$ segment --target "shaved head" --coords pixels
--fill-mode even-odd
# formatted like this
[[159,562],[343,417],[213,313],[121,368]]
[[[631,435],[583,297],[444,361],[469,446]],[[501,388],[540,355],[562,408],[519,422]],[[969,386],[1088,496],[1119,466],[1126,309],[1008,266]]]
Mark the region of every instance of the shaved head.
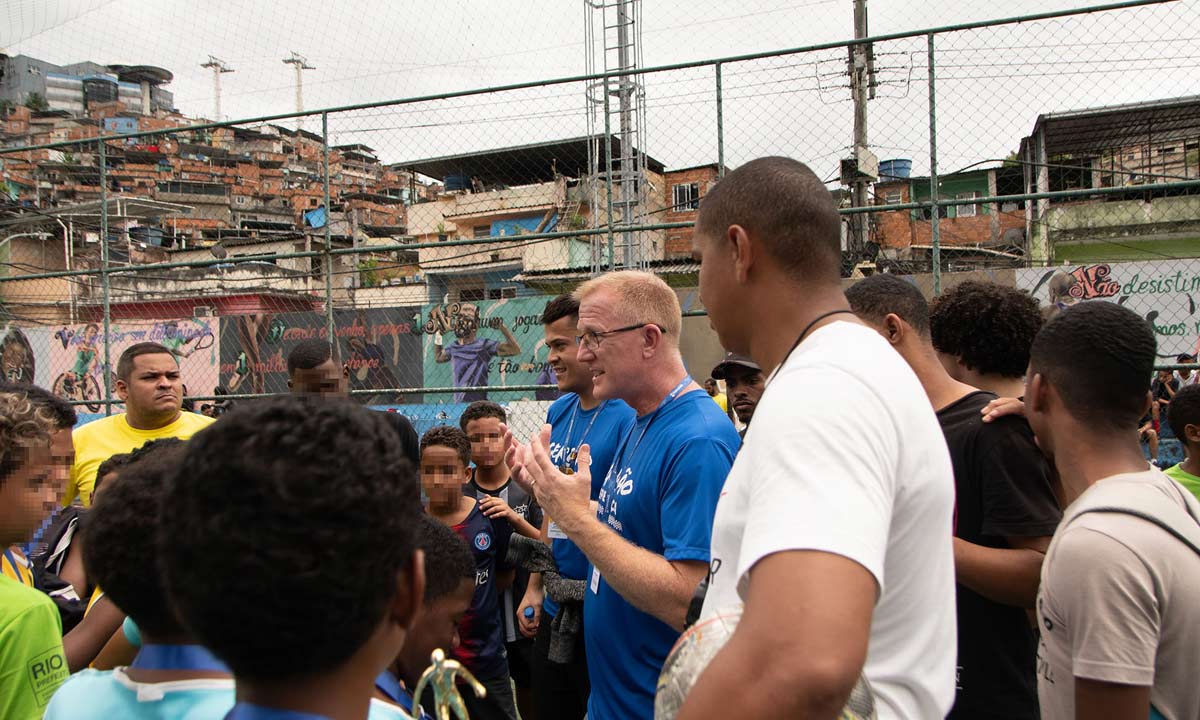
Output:
[[771,258],[793,278],[809,282],[839,282],[841,266],[841,223],[832,195],[816,175],[803,163],[789,158],[773,156],[756,159],[732,171],[716,184],[702,200],[696,227],[697,234],[707,237],[722,237],[731,225],[741,226],[751,236],[760,240]]

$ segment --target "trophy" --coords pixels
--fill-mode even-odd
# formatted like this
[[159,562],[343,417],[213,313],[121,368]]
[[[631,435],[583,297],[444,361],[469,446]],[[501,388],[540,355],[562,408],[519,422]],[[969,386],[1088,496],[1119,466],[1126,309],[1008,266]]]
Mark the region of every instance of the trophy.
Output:
[[[654,720],[673,720],[682,706],[687,694],[707,665],[731,636],[742,616],[742,606],[738,606],[716,614],[692,626],[679,639],[666,660],[657,685]],[[876,720],[876,713],[873,693],[865,677],[860,677],[840,715],[838,720]]]
[[437,720],[450,720],[452,710],[457,720],[470,720],[465,705],[456,685],[457,678],[461,678],[469,684],[478,698],[485,698],[487,689],[464,667],[456,660],[447,659],[440,648],[434,650],[431,656],[431,664],[423,673],[419,679],[413,694],[414,709],[412,714],[417,718],[421,718],[425,711],[420,705],[420,699],[426,686],[431,684],[434,695],[434,710],[433,717]]

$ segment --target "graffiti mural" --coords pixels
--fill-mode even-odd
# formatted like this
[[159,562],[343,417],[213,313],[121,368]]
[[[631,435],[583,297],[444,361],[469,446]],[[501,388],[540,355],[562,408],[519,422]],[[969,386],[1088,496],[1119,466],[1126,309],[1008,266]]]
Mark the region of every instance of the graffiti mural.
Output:
[[546,354],[541,318],[548,297],[531,297],[486,301],[445,303],[427,306],[419,319],[424,339],[425,376],[428,386],[487,387],[496,389],[459,392],[447,400],[468,403],[479,399],[510,400],[535,397],[535,393],[527,391],[504,391],[504,387],[552,383],[546,364]]
[[218,360],[218,327],[215,320],[193,319],[155,321],[123,321],[110,324],[109,337],[111,368],[105,365],[103,332],[100,323],[65,325],[43,330],[45,353],[44,359],[49,369],[44,380],[55,394],[70,400],[85,402],[83,407],[93,413],[100,412],[105,394],[105,373],[109,375],[110,383],[115,387],[115,366],[120,355],[128,346],[141,342],[157,342],[167,347],[179,362],[183,381],[191,395],[210,394],[217,382]]
[[3,370],[3,378],[9,382],[26,383],[35,383],[36,360],[33,349],[26,334],[22,329],[7,323],[0,331],[0,364]]
[[1157,336],[1159,357],[1172,359],[1182,353],[1196,353],[1200,348],[1200,317],[1197,313],[1197,306],[1200,301],[1200,260],[1172,259],[1168,261],[1157,261],[1122,263],[1106,263],[1048,269],[1038,268],[1016,270],[1017,286],[1028,291],[1042,303],[1056,309],[1062,309],[1080,302],[1091,301],[1116,302],[1136,312],[1153,325]]
[[[339,310],[334,313],[334,332],[338,355],[349,369],[351,390],[388,389],[422,387],[423,371],[419,335],[414,332],[414,323],[419,314],[416,308],[387,308],[364,310]],[[222,330],[220,378],[224,389],[233,394],[287,392],[287,356],[300,341],[313,338],[328,339],[327,317],[318,313],[277,313],[226,317],[221,319]],[[357,397],[367,404],[387,404],[421,402],[420,396],[397,397],[394,391]]]

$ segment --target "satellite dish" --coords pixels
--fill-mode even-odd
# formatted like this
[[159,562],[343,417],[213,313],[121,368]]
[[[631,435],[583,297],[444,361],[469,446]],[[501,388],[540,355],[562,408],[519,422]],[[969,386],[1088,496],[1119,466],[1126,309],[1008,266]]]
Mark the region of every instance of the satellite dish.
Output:
[[210,253],[217,259],[225,259],[228,255],[227,249],[222,245],[218,243],[210,247]]

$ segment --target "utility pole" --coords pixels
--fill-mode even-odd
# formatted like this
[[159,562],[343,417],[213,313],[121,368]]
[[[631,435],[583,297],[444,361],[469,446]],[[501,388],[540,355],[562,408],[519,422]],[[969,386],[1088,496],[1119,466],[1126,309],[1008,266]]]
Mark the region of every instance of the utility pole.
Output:
[[[302,83],[302,71],[316,69],[315,66],[309,65],[307,59],[297,53],[293,50],[288,58],[283,59],[283,63],[293,65],[295,70],[296,78],[296,112],[303,112]],[[297,129],[303,129],[303,117],[297,117]]]
[[[869,204],[867,193],[871,178],[865,171],[863,159],[868,155],[867,101],[874,93],[872,48],[866,44],[857,44],[851,47],[849,54],[849,72],[851,83],[851,93],[854,104],[854,118],[852,154],[856,170],[852,185],[852,207],[864,207]],[[851,217],[850,250],[855,253],[861,253],[868,239],[868,229],[869,219],[866,213],[853,213]],[[854,0],[854,23],[855,39],[868,38],[867,0]]]
[[220,122],[222,118],[221,103],[221,85],[220,76],[225,73],[231,73],[235,70],[228,67],[226,63],[222,60],[213,56],[209,55],[207,62],[200,66],[213,71],[214,89],[214,121]]

